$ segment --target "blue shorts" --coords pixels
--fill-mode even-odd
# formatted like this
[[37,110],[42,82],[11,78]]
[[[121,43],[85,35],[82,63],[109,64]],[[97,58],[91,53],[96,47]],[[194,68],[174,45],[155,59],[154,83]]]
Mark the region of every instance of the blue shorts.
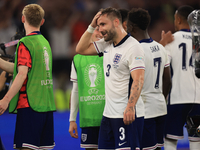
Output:
[[[168,138],[177,140],[182,139],[184,138],[183,133],[183,126],[185,125],[187,116],[193,116],[200,115],[200,104],[176,104],[172,105],[168,105],[167,107],[168,111],[166,122],[165,132],[165,136]],[[200,141],[200,137],[199,137],[195,135],[188,135],[188,139],[192,141]]]
[[81,148],[98,148],[98,141],[99,131],[100,127],[86,127],[84,128],[80,128],[82,129],[81,140]]
[[35,150],[42,149],[53,149],[55,145],[54,140],[54,127],[53,116],[53,112],[37,112],[33,111],[29,106],[28,108],[24,108],[18,109],[17,115],[15,132],[14,141],[14,148],[19,148],[23,147],[30,148]]
[[133,149],[130,147],[134,146],[135,147],[134,150],[139,150],[139,142],[138,135],[134,135],[137,134],[138,134],[137,129],[137,125],[135,121],[131,124],[129,125],[125,125],[123,121],[123,118],[108,118],[104,116],[103,117],[101,123],[99,135],[99,143],[98,148],[99,150],[110,149],[125,150],[129,150]]
[[163,141],[164,135],[164,131],[165,125],[166,115],[157,117],[154,118],[144,119],[144,127],[142,139],[142,146],[143,150],[153,150],[157,148],[158,147],[160,147],[164,146],[164,139]]

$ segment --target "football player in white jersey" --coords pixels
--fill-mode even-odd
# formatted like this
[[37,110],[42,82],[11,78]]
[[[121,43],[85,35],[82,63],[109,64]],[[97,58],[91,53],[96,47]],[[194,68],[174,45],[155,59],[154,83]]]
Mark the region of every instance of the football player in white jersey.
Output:
[[[193,8],[189,6],[181,6],[176,11],[174,16],[175,18],[174,23],[176,32],[174,34],[174,41],[169,44],[165,46],[166,50],[169,52],[169,56],[172,68],[172,88],[170,93],[169,98],[167,109],[168,111],[166,123],[166,129],[165,142],[164,144],[165,150],[175,150],[177,146],[177,141],[183,138],[183,127],[186,122],[187,118],[189,117],[200,115],[200,80],[195,76],[193,63],[192,58],[192,35],[187,20],[188,15],[193,11]],[[189,133],[190,150],[200,150],[200,137],[198,137],[193,133]]]
[[[136,109],[136,116],[135,121],[134,123],[136,124],[138,135],[139,144],[142,145],[142,137],[144,122],[144,102],[142,100],[138,100],[140,101],[137,101],[135,109]],[[129,10],[128,9],[124,9],[120,8],[121,9],[118,9],[122,17],[122,23],[123,27],[125,30],[126,31],[127,31],[127,27],[128,17]],[[129,88],[129,92],[130,91],[133,80],[130,76]],[[129,93],[130,95],[130,92]],[[134,145],[133,146],[134,148]]]
[[161,150],[161,147],[164,146],[164,142],[163,138],[164,136],[164,132],[165,120],[167,112],[167,108],[165,99],[169,92],[171,85],[171,81],[170,70],[167,52],[163,46],[157,42],[152,39],[148,34],[147,29],[149,25],[151,17],[147,11],[141,8],[133,8],[128,15],[128,22],[127,26],[128,26],[127,32],[129,33],[140,42],[144,50],[145,54],[145,75],[144,82],[141,94],[142,99],[144,103],[145,109],[144,126],[142,138],[142,149],[145,150]]
[[[141,101],[140,95],[143,84],[145,64],[144,63],[144,52],[141,46],[137,40],[127,34],[127,32],[123,29],[121,20],[121,16],[118,10],[113,8],[107,8],[99,11],[94,17],[90,25],[81,38],[77,45],[76,50],[78,53],[86,55],[88,54],[93,55],[103,52],[104,54],[104,62],[105,88],[106,102],[103,114],[103,118],[101,123],[99,137],[99,145],[98,149],[114,149],[119,149],[117,150],[126,149],[131,149],[130,142],[134,143],[135,145],[134,149],[139,149],[138,141],[136,133],[137,133],[136,129],[133,122],[135,119],[135,105],[139,98]],[[104,38],[92,44],[89,41],[90,38],[96,26],[98,26],[99,30],[102,34]],[[134,82],[133,82],[130,95],[128,99],[128,89],[130,73],[132,77]]]

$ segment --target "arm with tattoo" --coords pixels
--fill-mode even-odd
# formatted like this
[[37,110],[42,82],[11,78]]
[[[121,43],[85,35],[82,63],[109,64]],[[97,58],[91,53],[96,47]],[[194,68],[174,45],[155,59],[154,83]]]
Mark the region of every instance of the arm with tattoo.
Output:
[[134,71],[133,72],[132,70],[131,75],[133,79],[133,82],[131,88],[130,95],[127,106],[124,112],[124,116],[123,120],[126,125],[131,124],[135,119],[135,106],[140,95],[142,88],[144,80],[144,71],[143,69],[139,69]]

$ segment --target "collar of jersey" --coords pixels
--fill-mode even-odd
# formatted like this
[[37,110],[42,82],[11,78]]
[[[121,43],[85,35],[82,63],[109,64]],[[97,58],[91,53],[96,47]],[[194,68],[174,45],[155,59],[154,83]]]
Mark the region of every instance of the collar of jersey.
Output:
[[179,31],[191,32],[190,29],[182,29]]
[[124,43],[128,38],[129,36],[130,38],[130,34],[128,34],[116,45],[115,46],[113,42],[113,46],[116,47]]
[[140,43],[149,43],[153,42],[153,39],[151,38],[147,39],[143,39],[138,42]]
[[39,31],[34,31],[29,34],[28,33],[28,37],[30,35],[34,35],[41,34],[41,32]]

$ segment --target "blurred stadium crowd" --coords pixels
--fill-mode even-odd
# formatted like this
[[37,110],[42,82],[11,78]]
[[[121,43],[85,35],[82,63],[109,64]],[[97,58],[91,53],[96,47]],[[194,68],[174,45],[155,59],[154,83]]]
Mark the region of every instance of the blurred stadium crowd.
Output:
[[[71,63],[72,59],[75,54],[75,47],[81,36],[87,28],[91,21],[93,17],[98,11],[101,8],[111,7],[129,9],[136,7],[136,8],[140,7],[148,10],[151,16],[151,23],[149,29],[149,35],[158,42],[161,36],[161,32],[163,29],[166,33],[169,29],[174,33],[174,24],[173,26],[174,13],[177,8],[182,5],[190,5],[196,9],[200,8],[200,0],[0,0],[0,43],[5,43],[10,42],[12,37],[16,34],[17,30],[23,30],[23,26],[21,22],[21,12],[23,8],[26,4],[33,3],[39,4],[44,8],[45,12],[45,24],[41,27],[41,32],[47,39],[49,41],[52,48],[53,60],[54,93],[58,110],[63,111],[69,109],[69,102],[72,83],[70,83],[70,79]],[[14,55],[15,47],[11,47],[6,49],[7,54]],[[4,52],[0,51],[0,54]]]

